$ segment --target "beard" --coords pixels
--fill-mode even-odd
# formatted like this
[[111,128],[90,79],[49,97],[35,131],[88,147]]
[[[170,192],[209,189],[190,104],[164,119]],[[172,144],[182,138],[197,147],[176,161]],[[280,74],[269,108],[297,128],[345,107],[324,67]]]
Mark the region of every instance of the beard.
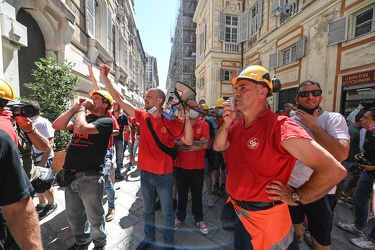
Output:
[[302,110],[311,115],[313,115],[314,111],[319,108],[319,103],[315,108],[311,109],[303,107],[301,104],[298,104],[297,108]]

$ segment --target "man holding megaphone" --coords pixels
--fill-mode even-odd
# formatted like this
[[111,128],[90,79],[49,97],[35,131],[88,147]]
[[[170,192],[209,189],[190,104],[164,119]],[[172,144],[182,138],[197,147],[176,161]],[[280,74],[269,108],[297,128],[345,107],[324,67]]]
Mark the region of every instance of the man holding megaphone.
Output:
[[155,233],[155,213],[156,193],[159,195],[163,220],[163,236],[166,249],[174,249],[174,217],[173,200],[172,196],[174,179],[173,174],[173,159],[170,153],[175,143],[175,137],[180,140],[186,145],[193,145],[193,131],[190,119],[188,114],[179,115],[180,120],[175,118],[171,120],[166,119],[162,116],[163,112],[162,106],[165,101],[165,95],[163,91],[159,89],[153,88],[147,91],[144,98],[145,106],[145,110],[136,108],[126,101],[123,95],[115,89],[113,83],[109,80],[108,75],[110,68],[106,65],[100,65],[100,74],[108,90],[117,103],[121,106],[128,115],[135,118],[139,124],[142,134],[140,138],[139,147],[138,167],[141,171],[141,190],[143,198],[144,214],[145,225],[144,228],[145,235],[144,240],[137,246],[137,250],[146,249],[156,240]]

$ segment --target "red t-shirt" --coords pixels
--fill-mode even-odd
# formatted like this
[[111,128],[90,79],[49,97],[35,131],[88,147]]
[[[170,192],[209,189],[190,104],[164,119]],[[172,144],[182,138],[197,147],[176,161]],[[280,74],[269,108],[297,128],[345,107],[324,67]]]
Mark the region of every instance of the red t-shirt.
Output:
[[[175,161],[175,166],[178,167],[189,170],[196,169],[204,169],[205,165],[204,162],[206,149],[200,150],[187,152],[179,151],[177,157]],[[201,120],[197,120],[195,124],[193,126],[194,137],[194,141],[198,141],[202,138],[209,140],[210,138],[209,127],[207,122]]]
[[244,127],[244,118],[241,118],[230,127],[228,138],[230,146],[225,152],[225,157],[228,174],[226,182],[227,191],[235,200],[259,202],[271,202],[268,198],[269,194],[266,193],[266,187],[272,180],[280,180],[282,183],[287,184],[295,164],[296,159],[281,146],[281,141],[293,138],[301,138],[312,139],[305,130],[289,118],[274,113],[269,109],[264,112],[246,129]]
[[9,134],[9,135],[13,140],[16,144],[18,147],[18,139],[16,133],[15,134],[15,129],[11,122],[11,117],[8,115],[0,114],[0,128]]
[[[111,113],[112,112],[107,113],[107,115],[106,116],[111,118],[113,122],[113,130],[120,130],[120,128],[116,119]],[[107,150],[113,147],[114,141],[113,135],[112,137],[111,135],[109,141],[108,145]]]
[[[165,174],[173,172],[173,161],[172,157],[165,153],[160,149],[156,143],[146,122],[146,118],[150,118],[152,126],[160,141],[165,145],[170,148],[174,147],[175,141],[175,136],[178,136],[177,139],[181,139],[184,135],[181,132],[183,128],[183,123],[177,119],[170,121],[165,118],[155,118],[145,111],[139,109],[135,109],[135,117],[139,124],[142,133],[140,137],[139,147],[138,162],[138,168],[145,171],[156,174]],[[167,131],[166,126],[168,129],[173,135],[172,135]]]

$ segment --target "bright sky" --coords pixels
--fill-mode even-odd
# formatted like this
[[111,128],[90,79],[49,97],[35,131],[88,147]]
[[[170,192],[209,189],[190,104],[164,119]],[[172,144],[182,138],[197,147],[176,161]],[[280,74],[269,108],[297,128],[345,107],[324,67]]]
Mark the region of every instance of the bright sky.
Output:
[[157,63],[160,88],[165,89],[165,87],[168,71],[171,48],[172,44],[170,42],[171,34],[174,35],[174,30],[177,14],[177,4],[178,0],[135,0],[135,17],[142,43],[144,51],[157,59]]

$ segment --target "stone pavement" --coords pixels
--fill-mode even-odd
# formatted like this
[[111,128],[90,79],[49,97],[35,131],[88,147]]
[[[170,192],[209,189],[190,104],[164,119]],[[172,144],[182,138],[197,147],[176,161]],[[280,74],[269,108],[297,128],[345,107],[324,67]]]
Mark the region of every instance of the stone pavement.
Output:
[[[129,175],[127,181],[122,181],[115,184],[117,198],[116,203],[116,214],[114,220],[106,224],[106,228],[108,232],[107,250],[118,249],[122,249],[131,250],[135,249],[143,237],[142,198],[140,192],[139,170],[135,169]],[[175,232],[175,243],[176,249],[233,249],[233,231],[226,231],[222,229],[222,223],[220,219],[221,209],[225,202],[226,198],[215,196],[215,207],[211,208],[207,205],[205,189],[204,191],[203,198],[203,205],[204,219],[209,229],[209,235],[203,235],[196,226],[193,216],[191,214],[191,203],[189,200],[188,209],[188,214],[184,224]],[[55,187],[56,201],[58,205],[58,209],[40,222],[41,226],[43,245],[45,250],[65,250],[75,242],[65,216],[65,211],[64,192]],[[358,249],[349,242],[348,238],[355,236],[340,229],[336,226],[337,221],[353,221],[353,210],[342,207],[338,205],[335,212],[335,218],[332,235],[333,239],[331,249],[335,250]],[[156,221],[158,229],[156,233],[157,243],[162,244],[161,215],[160,210],[156,212]],[[372,219],[366,230],[368,234],[375,222]],[[305,241],[300,249],[305,250],[310,249]],[[105,207],[105,211],[107,211],[106,199],[104,198]],[[92,249],[94,244],[91,244],[88,249]]]

